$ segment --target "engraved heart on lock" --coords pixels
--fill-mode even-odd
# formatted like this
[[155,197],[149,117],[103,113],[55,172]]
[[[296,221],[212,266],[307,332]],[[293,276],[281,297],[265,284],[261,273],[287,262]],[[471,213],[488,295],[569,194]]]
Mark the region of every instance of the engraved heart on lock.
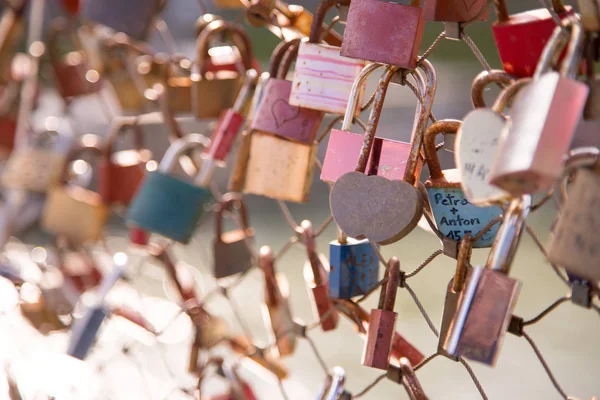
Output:
[[[271,114],[275,122],[275,124],[278,129],[282,126],[289,122],[295,121],[300,115],[300,108],[290,109],[286,100],[281,98],[272,103],[271,110]],[[306,136],[303,133],[301,136],[302,137]],[[303,124],[304,126],[307,124]]]

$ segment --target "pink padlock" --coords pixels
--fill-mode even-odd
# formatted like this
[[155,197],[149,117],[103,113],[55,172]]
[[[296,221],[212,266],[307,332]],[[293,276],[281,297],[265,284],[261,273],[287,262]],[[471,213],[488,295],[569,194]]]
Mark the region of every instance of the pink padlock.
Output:
[[411,0],[409,6],[384,0],[352,0],[350,7],[345,31],[341,49],[342,56],[397,66],[408,69],[416,69],[417,57],[425,26],[424,13],[420,6],[421,0]]
[[308,265],[306,265],[304,273],[307,284],[311,290],[318,317],[323,331],[328,331],[333,330],[337,327],[339,316],[329,295],[329,284],[328,273],[321,258],[323,257],[326,263],[327,259],[317,253],[316,246],[316,242],[311,222],[305,219],[301,224],[303,240],[308,254]]
[[271,78],[265,84],[263,95],[251,125],[251,129],[264,132],[283,137],[305,144],[312,144],[324,116],[323,112],[289,105],[289,100],[293,82],[285,79],[292,61],[296,58],[300,41],[296,39],[289,42],[282,42],[273,52],[270,71]]
[[[370,74],[382,65],[372,64],[363,69],[355,81],[350,95],[350,99],[341,129],[342,130],[332,129],[329,140],[321,174],[320,179],[327,182],[336,182],[338,178],[348,172],[354,171],[356,167],[356,160],[364,144],[371,139],[373,142],[364,175],[377,175],[392,180],[405,180],[408,165],[411,165],[409,175],[419,176],[422,163],[419,159],[409,160],[414,155],[418,155],[418,151],[411,152],[411,148],[420,144],[423,131],[418,123],[414,124],[412,136],[414,143],[410,143],[375,137],[377,123],[369,123],[368,128],[363,135],[356,134],[349,131],[352,123],[354,111],[362,90],[363,83]],[[372,117],[379,117],[383,104],[384,97],[377,99],[373,107]],[[417,111],[423,112],[418,106]],[[414,172],[412,166],[416,167]]]
[[387,273],[387,281],[382,287],[380,296],[378,309],[373,309],[370,314],[368,331],[364,349],[362,362],[364,366],[380,369],[387,370],[391,356],[391,351],[392,341],[394,337],[397,313],[393,311],[395,304],[397,289],[399,282],[400,263],[396,257],[392,257],[389,262]]

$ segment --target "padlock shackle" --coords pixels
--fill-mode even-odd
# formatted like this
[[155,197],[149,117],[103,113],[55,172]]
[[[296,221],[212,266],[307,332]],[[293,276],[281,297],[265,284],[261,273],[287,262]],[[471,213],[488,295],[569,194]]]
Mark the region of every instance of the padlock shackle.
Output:
[[114,146],[117,138],[126,133],[133,133],[133,146],[134,150],[141,151],[144,147],[143,132],[138,122],[136,117],[118,117],[114,119],[110,125],[105,144],[103,148],[103,156],[108,163],[111,163],[111,156],[114,150]]
[[158,167],[158,171],[164,173],[170,173],[175,164],[175,162],[183,153],[195,148],[206,147],[210,144],[210,140],[202,134],[190,133],[174,141],[167,149]]
[[338,400],[341,393],[343,392],[344,388],[346,374],[344,369],[336,365],[327,376],[323,387],[320,393],[317,398],[317,400]]
[[204,14],[197,18],[194,27],[196,38],[200,35],[209,24],[215,21],[222,20],[224,19],[220,16],[215,14],[211,14],[207,13],[208,14]]
[[276,76],[277,79],[285,80],[293,62],[296,62],[298,54],[301,41],[297,41],[289,47],[283,56],[279,69]]
[[538,62],[533,78],[535,80],[540,79],[542,75],[548,72],[557,62],[566,45],[566,54],[559,68],[559,73],[564,77],[574,79],[579,70],[584,42],[584,35],[581,23],[575,15],[567,18],[563,19],[563,27],[557,26],[546,44]]
[[411,400],[429,400],[425,393],[418,379],[410,362],[406,357],[399,358],[399,365],[402,376],[403,385],[402,385],[405,389]]
[[226,33],[230,35],[233,43],[239,50],[245,71],[251,68],[253,55],[252,44],[247,34],[242,26],[236,23],[222,20],[215,20],[207,25],[205,29],[199,35],[196,42],[196,50],[197,58],[196,63],[200,76],[204,78],[207,71],[207,63],[209,55],[210,39],[218,33]]
[[377,69],[384,66],[383,64],[375,63],[368,63],[361,71],[354,81],[352,88],[349,95],[349,99],[344,116],[341,128],[340,129],[344,131],[349,131],[352,125],[360,97],[363,85],[367,78]]
[[532,206],[532,200],[530,195],[526,195],[512,200],[504,214],[501,226],[499,228],[493,243],[485,267],[494,270],[506,275],[509,274],[510,268],[520,241],[521,236],[526,224],[526,219]]
[[[221,202],[218,204],[215,215],[215,238],[220,241],[223,233],[223,223],[225,210],[231,210],[231,212],[238,211],[240,216],[241,228],[245,233],[249,228],[249,222],[248,211],[242,193],[231,192],[223,195]],[[237,203],[238,207],[235,207]]]
[[594,169],[598,171],[600,170],[600,151],[597,147],[584,147],[576,148],[570,151],[566,159],[562,178],[557,183],[554,191],[559,208],[563,206],[568,196],[568,187],[570,178],[575,171],[582,168]]
[[271,23],[271,14],[276,6],[277,0],[252,0],[246,11],[246,18],[252,26],[260,28]]
[[277,306],[281,301],[282,296],[278,286],[275,272],[273,252],[269,246],[262,246],[259,251],[259,266],[263,271],[265,279],[265,301],[268,306]]
[[387,267],[386,274],[387,282],[383,285],[381,289],[378,308],[385,311],[389,311],[393,312],[395,307],[395,303],[400,277],[400,263],[397,257],[393,256],[390,260]]
[[502,113],[505,107],[518,92],[523,88],[529,84],[533,80],[530,78],[522,78],[513,82],[507,87],[502,90],[496,99],[492,107],[492,110],[498,113]]
[[240,90],[235,100],[232,110],[236,113],[243,115],[249,104],[252,100],[254,94],[258,83],[259,75],[255,69],[251,68],[246,71],[242,85]]
[[471,93],[471,100],[474,108],[487,108],[483,94],[486,87],[491,83],[499,83],[505,85],[510,85],[516,80],[515,76],[508,73],[503,70],[494,70],[486,71],[484,70],[475,77],[472,84]]
[[298,45],[301,39],[294,39],[289,41],[282,41],[276,46],[271,55],[269,63],[270,67],[269,72],[270,77],[277,78],[280,68],[282,60],[288,50],[291,46]]
[[320,43],[323,27],[325,16],[328,11],[335,6],[350,6],[350,0],[321,0],[314,14],[308,41],[310,43]]
[[436,139],[437,135],[442,133],[451,134],[456,134],[461,126],[462,121],[450,119],[440,120],[430,126],[425,133],[423,142],[423,146],[427,163],[430,173],[430,179],[433,181],[445,179],[441,166],[439,158],[437,154],[436,145]]
[[68,181],[68,176],[70,169],[70,163],[78,159],[84,153],[89,152],[96,158],[102,157],[103,153],[102,146],[101,144],[103,140],[100,136],[92,134],[86,134],[77,139],[70,148],[66,157],[64,166],[60,181],[67,185]]
[[472,251],[473,242],[471,234],[466,233],[461,240],[458,248],[457,263],[452,286],[452,291],[455,293],[461,293],[464,287],[468,270],[468,265],[470,262]]
[[[510,17],[507,6],[505,0],[494,0],[494,5],[497,17],[497,22],[505,22],[509,21]],[[553,10],[558,14],[565,13],[566,9],[562,1],[563,0],[551,0]]]

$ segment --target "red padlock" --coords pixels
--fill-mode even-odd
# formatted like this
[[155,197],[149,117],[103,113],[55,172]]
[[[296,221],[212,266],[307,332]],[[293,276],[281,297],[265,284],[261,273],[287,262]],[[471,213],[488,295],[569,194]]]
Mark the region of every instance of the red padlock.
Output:
[[79,14],[80,10],[80,1],[78,0],[61,0],[62,6],[66,13],[72,16]]
[[333,330],[337,327],[339,316],[329,295],[329,291],[328,272],[325,268],[320,256],[317,252],[316,247],[316,242],[311,222],[305,219],[301,224],[303,240],[308,254],[308,264],[305,268],[304,275],[308,286],[310,287],[317,312],[323,331],[328,331]]
[[[498,0],[494,2],[496,10],[497,19],[492,26],[493,34],[505,71],[518,77],[531,77],[534,73],[540,57],[557,24],[545,8],[528,11],[513,15],[509,15],[505,0]],[[552,0],[553,8],[561,18],[574,14],[574,10],[570,7],[565,7],[561,0]]]
[[392,343],[395,331],[395,325],[397,317],[397,313],[393,311],[395,304],[397,289],[399,282],[399,273],[400,265],[399,260],[393,256],[389,262],[387,273],[387,281],[382,287],[380,296],[378,309],[372,309],[369,320],[369,327],[365,344],[362,361],[363,365],[374,368],[387,370],[391,356],[391,351]]
[[150,234],[146,231],[136,226],[130,226],[129,231],[129,239],[131,244],[137,246],[146,246],[149,244]]
[[[108,135],[106,143],[102,150],[103,155],[101,158],[99,166],[100,182],[100,193],[105,203],[109,205],[115,204],[128,205],[133,198],[137,191],[138,187],[144,178],[146,170],[146,164],[152,157],[150,150],[143,148],[143,134],[139,125],[133,120],[134,123],[124,122],[113,123],[111,131]],[[119,135],[130,131],[134,134],[134,149],[114,152],[114,144]]]

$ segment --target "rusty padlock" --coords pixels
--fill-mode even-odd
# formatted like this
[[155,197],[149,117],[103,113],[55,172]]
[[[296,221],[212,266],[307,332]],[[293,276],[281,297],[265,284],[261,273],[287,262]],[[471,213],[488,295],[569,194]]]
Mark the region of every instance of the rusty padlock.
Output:
[[525,220],[531,207],[531,196],[523,196],[512,201],[504,215],[502,224],[493,245],[485,267],[476,267],[471,270],[467,279],[466,285],[460,298],[456,313],[450,325],[449,332],[444,343],[444,349],[453,357],[461,356],[493,366],[497,359],[520,291],[521,283],[508,275],[515,254],[525,225]]
[[[578,124],[581,118],[589,90],[585,84],[575,79],[580,64],[583,35],[580,23],[573,17],[565,20],[566,30],[558,26],[545,48],[535,73],[533,82],[519,92],[514,102],[510,125],[506,125],[498,150],[498,154],[490,172],[490,182],[515,196],[549,189],[562,174],[563,158],[567,152]],[[560,67],[560,72],[550,70],[553,61],[562,50],[563,35],[570,33],[566,56]]]
[[329,265],[325,256],[317,252],[316,241],[311,221],[305,220],[301,224],[302,236],[307,252],[308,259],[304,266],[303,275],[308,288],[311,292],[313,301],[312,303],[320,322],[321,327],[324,331],[328,331],[336,329],[339,318],[338,314],[329,295],[329,270],[324,267]]
[[[461,121],[455,120],[440,120],[428,128],[424,138],[424,149],[430,174],[430,178],[425,183],[432,212],[438,229],[444,237],[458,241],[467,233],[475,235],[501,214],[502,210],[497,206],[478,207],[472,204],[467,200],[458,177],[458,170],[454,169],[442,171],[440,163],[435,146],[436,137],[439,133],[456,134],[461,125]],[[477,241],[472,245],[478,248],[491,246],[499,225],[495,225]]]
[[387,370],[391,356],[392,339],[395,332],[395,325],[398,313],[394,312],[397,289],[399,283],[400,265],[399,261],[396,257],[392,257],[389,262],[386,274],[387,281],[383,284],[380,295],[378,308],[371,311],[368,330],[362,358],[362,364],[369,367]]
[[[254,231],[249,225],[248,212],[242,195],[237,193],[227,193],[222,198],[221,202],[218,204],[215,215],[215,238],[213,242],[214,256],[213,272],[216,279],[227,277],[238,273],[242,273],[251,268],[253,264],[253,258],[251,248],[254,242]],[[233,212],[239,212],[239,220],[242,229],[238,229],[223,233],[223,228],[224,212],[229,209]]]
[[[102,150],[103,154],[99,164],[99,190],[104,202],[108,205],[117,204],[127,206],[133,198],[146,173],[146,165],[152,158],[151,151],[143,147],[143,133],[135,118],[120,121],[114,119]],[[130,131],[133,135],[133,149],[114,152],[115,144],[119,136]]]
[[[244,29],[238,24],[221,20],[214,20],[201,33],[196,42],[196,61],[192,68],[191,80],[192,84],[192,110],[196,118],[217,118],[222,111],[232,107],[242,85],[245,71],[252,68],[252,48],[251,43]],[[227,33],[241,54],[241,63],[244,71],[233,71],[221,70],[209,72],[207,68],[209,59],[209,45],[211,37],[220,33]]]
[[425,0],[424,7],[424,16],[427,21],[457,22],[462,23],[474,21],[486,21],[489,16],[489,2],[485,0],[461,1],[463,0]]
[[259,257],[259,265],[263,271],[265,280],[265,298],[263,306],[263,316],[265,323],[269,329],[271,339],[276,341],[276,348],[279,356],[287,356],[294,352],[296,344],[296,337],[298,334],[298,326],[292,317],[288,301],[289,293],[289,284],[283,275],[276,275],[272,251],[267,245],[260,248]]
[[[600,158],[597,149],[582,149],[573,150],[566,162],[564,178],[560,180],[556,192],[559,196],[560,210],[558,220],[554,226],[547,255],[549,261],[564,268],[571,275],[593,282],[600,282],[600,270],[596,261],[600,251],[600,247],[596,233],[598,228],[597,209],[600,199],[598,192],[600,178],[598,167]],[[573,175],[575,179],[568,189],[568,183]]]
[[270,79],[266,82],[263,93],[250,127],[254,130],[274,135],[304,144],[312,145],[324,116],[323,112],[291,105],[289,101],[293,82],[285,79],[292,61],[296,58],[300,39],[289,42],[282,42],[274,49],[270,63]]
[[409,5],[400,4],[382,0],[353,0],[350,5],[349,13],[341,49],[342,56],[397,66],[402,68],[413,69],[417,68],[417,57],[425,26],[424,11],[420,5],[422,0],[411,0]]
[[[56,80],[56,86],[62,97],[68,101],[72,98],[99,92],[102,87],[102,83],[99,72],[89,67],[87,55],[82,46],[74,26],[66,18],[60,17],[52,21],[49,29],[48,40],[48,50],[52,67]],[[69,42],[65,47],[65,42]]]
[[[492,25],[492,29],[497,48],[505,71],[519,77],[531,77],[534,73],[539,60],[547,43],[555,30],[556,24],[547,9],[543,8],[527,11],[517,14],[509,15],[505,0],[498,0],[494,2],[497,19]],[[561,0],[552,0],[552,6],[554,10],[562,18],[574,14],[574,10],[570,7],[565,7]]]
[[[335,182],[330,195],[330,207],[335,221],[345,234],[358,239],[367,238],[374,243],[387,244],[400,240],[415,228],[422,214],[423,206],[423,198],[415,187],[417,166],[422,139],[421,133],[427,123],[429,108],[425,106],[425,112],[421,112],[417,121],[417,129],[413,131],[414,135],[404,174],[404,180],[390,180],[380,176],[366,176],[366,169],[373,144],[373,140],[379,119],[379,112],[386,93],[388,84],[399,68],[389,66],[379,82],[376,97],[376,103],[371,111],[369,129],[365,135],[356,166],[355,171],[345,173]],[[431,97],[426,103],[430,104]]]
[[[289,100],[290,105],[312,109],[335,114],[345,114],[354,81],[358,76],[365,65],[364,61],[341,56],[339,47],[321,43],[322,25],[327,11],[336,5],[342,4],[349,5],[349,0],[321,0],[314,17],[308,42],[302,42],[299,48]],[[361,89],[356,107],[358,113],[364,89],[364,84]]]

